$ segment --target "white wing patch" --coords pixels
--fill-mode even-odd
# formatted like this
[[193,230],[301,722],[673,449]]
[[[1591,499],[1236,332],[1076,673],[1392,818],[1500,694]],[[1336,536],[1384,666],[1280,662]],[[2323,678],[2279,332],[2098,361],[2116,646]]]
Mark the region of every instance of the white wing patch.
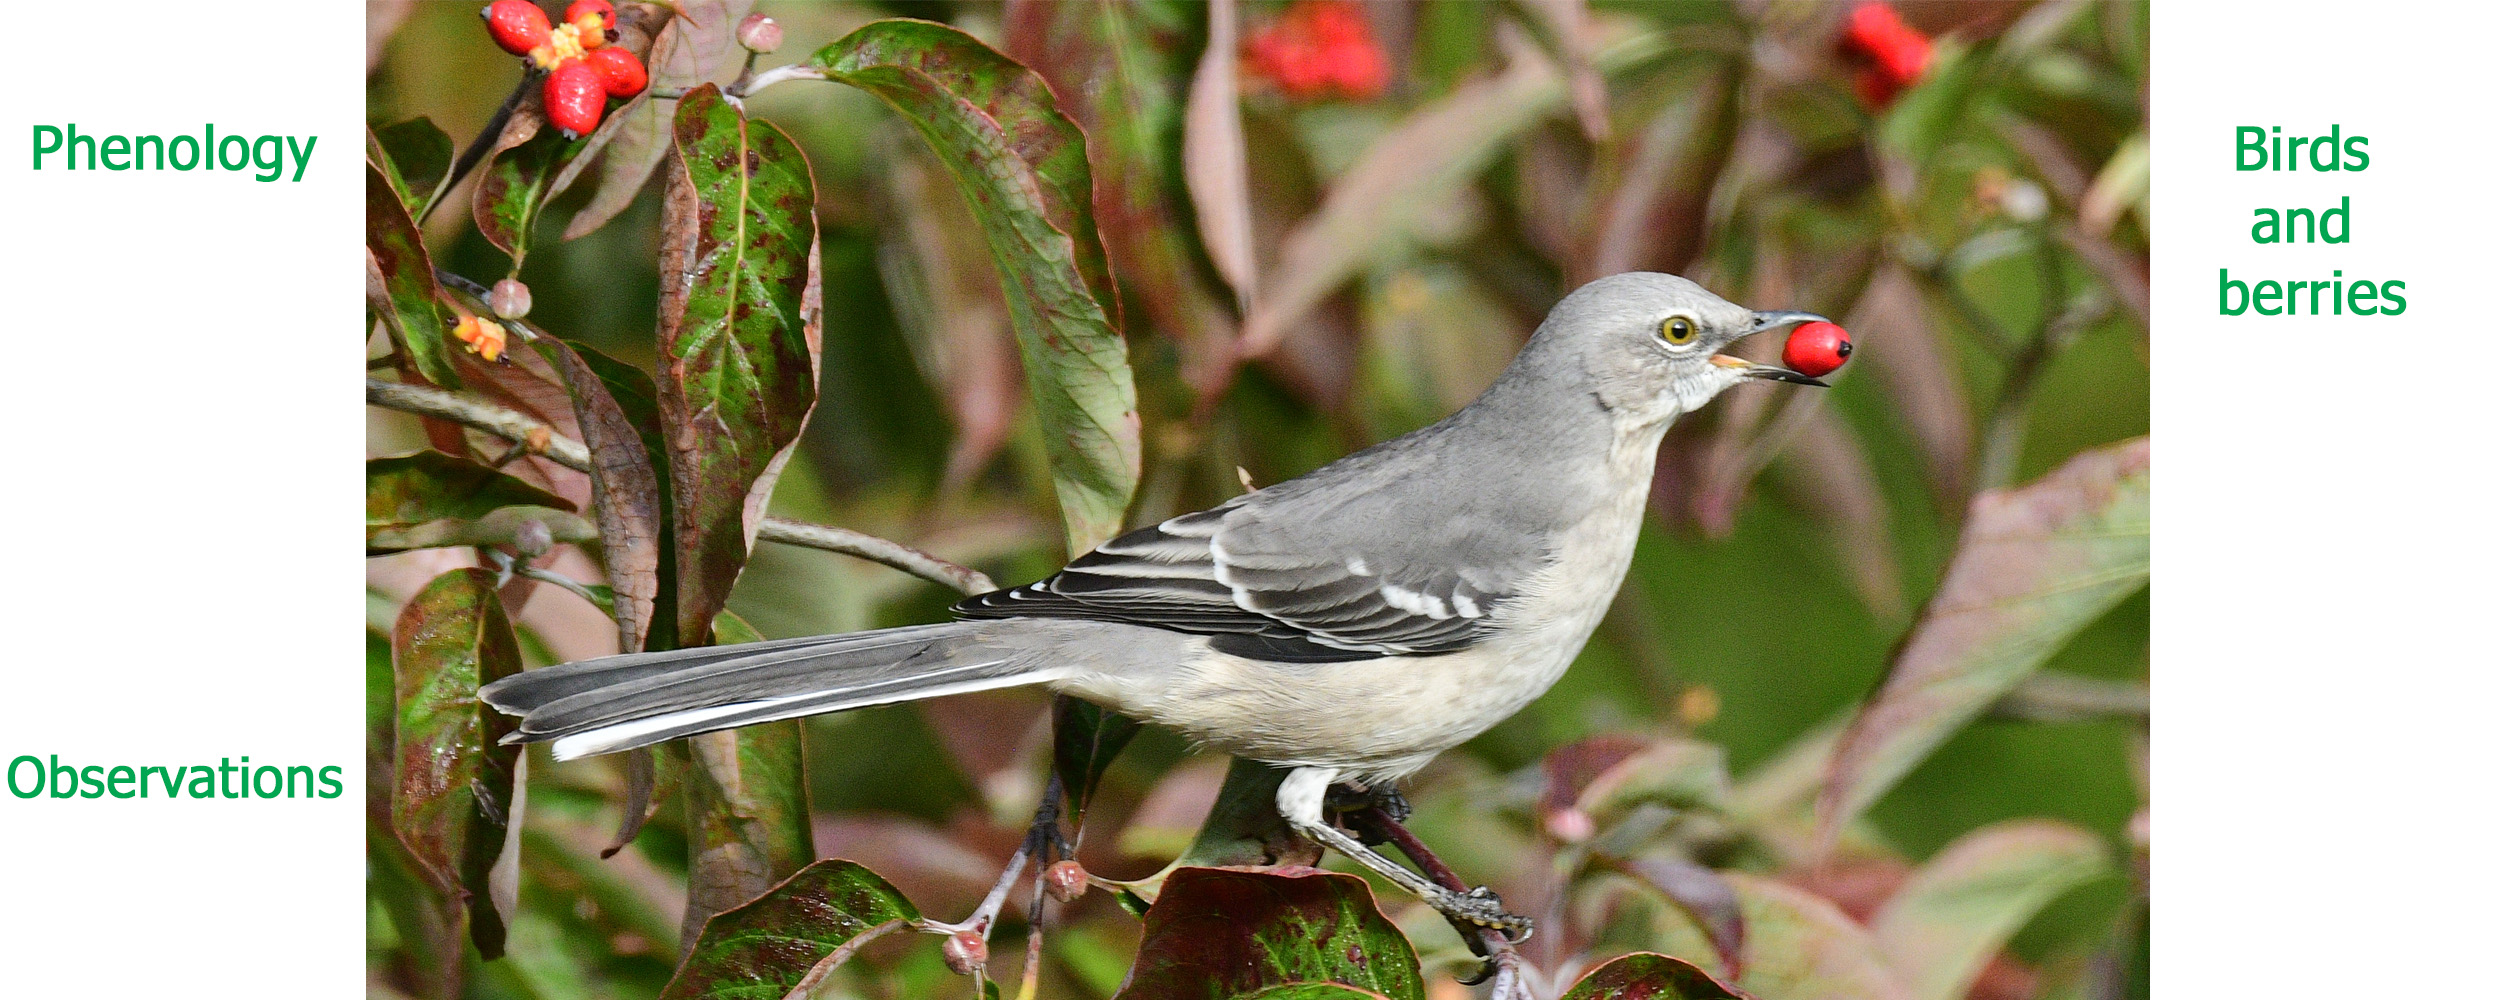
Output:
[[1380,592],[1384,601],[1393,607],[1414,614],[1422,615],[1435,620],[1444,620],[1452,617],[1452,612],[1446,603],[1436,595],[1421,593],[1385,581],[1381,584]]

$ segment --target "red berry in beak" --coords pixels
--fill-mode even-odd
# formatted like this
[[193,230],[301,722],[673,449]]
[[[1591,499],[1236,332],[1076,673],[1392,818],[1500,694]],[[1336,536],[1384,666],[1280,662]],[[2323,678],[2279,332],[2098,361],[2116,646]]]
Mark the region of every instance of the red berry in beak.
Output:
[[549,19],[537,5],[526,0],[496,0],[481,11],[495,43],[506,51],[516,55],[527,55],[532,49],[548,43],[551,29]]
[[607,91],[599,73],[583,60],[572,60],[558,67],[550,74],[544,86],[544,102],[548,120],[577,137],[595,130],[604,111]]
[[630,98],[642,92],[647,83],[647,74],[644,66],[632,53],[620,47],[604,47],[588,52],[583,61],[598,75],[607,96],[620,99]]
[[1820,321],[1802,323],[1792,331],[1783,349],[1782,360],[1787,367],[1809,376],[1820,377],[1840,368],[1853,351],[1852,343],[1847,332],[1837,324]]

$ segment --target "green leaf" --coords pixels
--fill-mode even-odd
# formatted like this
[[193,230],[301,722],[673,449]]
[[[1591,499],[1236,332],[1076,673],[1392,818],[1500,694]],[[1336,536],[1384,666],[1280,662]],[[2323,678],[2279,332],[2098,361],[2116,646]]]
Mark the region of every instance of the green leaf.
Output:
[[1318,849],[1294,833],[1276,811],[1276,792],[1290,770],[1242,758],[1233,758],[1208,815],[1194,839],[1165,874],[1182,868],[1273,864],[1286,862],[1317,863]]
[[753,8],[752,0],[679,0],[671,5],[676,11],[653,40],[645,60],[649,77],[646,91],[612,112],[594,133],[582,141],[582,151],[557,176],[550,189],[550,198],[569,189],[587,168],[597,169],[597,188],[568,222],[561,238],[571,240],[597,230],[630,207],[670,149],[672,101],[654,97],[653,91],[687,91],[706,83],[726,85],[736,80],[747,54],[735,41],[735,29]]
[[665,460],[654,389],[648,375],[590,349],[542,335],[529,343],[556,371],[572,401],[579,432],[593,462],[590,477],[605,572],[610,582],[621,651],[636,652],[645,649],[661,597],[669,534],[665,485],[656,471]]
[[396,741],[391,818],[393,827],[441,899],[467,901],[471,935],[483,957],[500,955],[505,924],[490,899],[486,877],[505,849],[517,803],[514,794],[520,747],[498,743],[513,728],[510,720],[476,700],[477,687],[520,671],[518,646],[496,590],[494,573],[470,568],[439,575],[411,599],[396,623],[393,640]]
[[1666,737],[1601,770],[1576,799],[1579,806],[1600,826],[1611,826],[1640,805],[1660,805],[1679,810],[1716,809],[1724,805],[1731,784],[1723,748],[1696,740]]
[[1698,960],[1708,958],[1716,968],[1742,965],[1734,985],[1753,995],[1781,1000],[1908,1000],[1909,994],[1899,974],[1887,961],[1872,935],[1827,899],[1767,877],[1732,871],[1720,873],[1735,893],[1747,932],[1742,956],[1721,955],[1689,915],[1642,889],[1639,895],[1653,901],[1642,907],[1628,908],[1605,928],[1601,944],[1629,944]]
[[1079,827],[1096,786],[1120,751],[1125,748],[1141,727],[1141,723],[1078,698],[1060,694],[1053,701],[1054,765],[1065,792],[1070,819]]
[[465,950],[462,943],[465,908],[459,899],[440,896],[406,847],[398,838],[385,813],[377,821],[367,823],[367,897],[378,903],[395,936],[399,957],[414,983],[416,996],[429,997],[459,997]]
[[[1135,0],[1019,5],[1007,20],[1005,52],[1046,78],[1067,114],[1081,127],[1096,176],[1095,220],[1126,297],[1109,303],[1115,323],[1131,333],[1143,334],[1133,313],[1121,324],[1123,306],[1143,306],[1143,319],[1182,348],[1184,377],[1200,392],[1220,390],[1229,361],[1233,324],[1222,288],[1207,280],[1184,189],[1197,190],[1202,151],[1191,148],[1186,186],[1176,154],[1183,145],[1181,92],[1190,77],[1185,57],[1195,45],[1191,12],[1184,8],[1156,9]],[[1249,252],[1247,186],[1212,205],[1201,199],[1195,214],[1208,257],[1228,281]],[[1211,40],[1204,45],[1207,66],[1221,70],[1221,95],[1210,96],[1207,110],[1236,105],[1230,43]],[[1238,116],[1217,138],[1231,140],[1229,160],[1207,153],[1237,169],[1242,165]],[[1199,88],[1205,89],[1212,70],[1201,69]],[[1226,179],[1246,184],[1246,175],[1237,172]],[[1210,19],[1227,7],[1209,7]],[[1193,94],[1190,111],[1202,110]],[[1193,128],[1191,143],[1203,137]]]
[[379,167],[412,218],[423,218],[434,201],[441,193],[439,189],[453,161],[454,152],[452,140],[426,117],[419,118],[368,131],[368,159]]
[[475,520],[439,520],[399,529],[388,529],[369,533],[368,554],[376,554],[424,548],[497,546],[513,546],[528,523],[536,522],[547,529],[549,539],[558,544],[582,544],[598,540],[598,530],[595,524],[569,511],[544,506],[516,506],[497,509]]
[[1909,981],[1913,1000],[1953,1000],[1966,994],[1988,960],[2044,906],[2070,890],[2111,873],[2108,854],[2093,833],[2050,820],[2015,820],[1984,827],[1961,837],[1936,854],[1887,900],[1871,924],[1879,945]]
[[1307,868],[1264,870],[1185,868],[1172,872],[1146,917],[1138,957],[1121,1000],[1176,1000],[1200,997],[1221,1000],[1284,984],[1330,982],[1356,987],[1399,1000],[1421,1000],[1423,989],[1417,959],[1409,941],[1377,910],[1368,884],[1356,876]]
[[404,529],[427,522],[449,519],[474,520],[505,506],[525,505],[571,509],[572,503],[509,475],[469,460],[426,449],[406,456],[367,460],[366,471],[369,539],[378,531]]
[[1135,391],[1124,340],[1116,325],[1118,299],[1103,246],[1092,221],[1093,188],[1083,133],[1063,114],[1042,78],[955,28],[921,21],[887,20],[869,24],[815,54],[811,62],[831,78],[872,92],[905,117],[920,133],[958,182],[991,245],[1041,424],[1072,553],[1086,551],[1118,532],[1137,484],[1142,452]]
[[438,300],[439,291],[430,258],[407,208],[382,170],[369,162],[367,177],[368,302],[381,317],[405,369],[436,385],[456,389],[462,385],[452,365],[451,327]]
[[1386,1000],[1384,995],[1373,991],[1329,982],[1305,982],[1266,987],[1253,993],[1241,995],[1237,1000],[1371,1000],[1375,998]]
[[1731,884],[1714,869],[1673,855],[1626,859],[1618,864],[1626,873],[1637,877],[1682,911],[1704,931],[1713,949],[1728,960],[1725,966],[1732,975],[1741,973],[1746,933],[1741,904]]
[[661,995],[663,1000],[781,1000],[815,964],[858,935],[889,921],[919,919],[919,911],[887,882],[860,865],[841,859],[813,863],[751,902],[711,918]]
[[[690,856],[684,936],[690,940],[712,915],[744,904],[815,859],[805,777],[801,721],[789,720],[696,735],[685,740],[691,759],[684,785]],[[736,615],[723,611],[713,629],[723,645],[761,641],[762,637]]]
[[1558,1000],[1745,1000],[1744,996],[1716,980],[1705,971],[1685,961],[1660,954],[1643,952],[1623,955],[1588,973],[1563,994]]
[[472,215],[482,237],[511,256],[513,270],[517,273],[528,252],[531,232],[551,194],[551,179],[580,152],[580,142],[565,138],[560,130],[541,127],[525,141],[496,151],[480,171],[472,196]]
[[468,460],[428,450],[401,457],[368,460],[366,473],[368,506],[368,554],[432,547],[508,544],[522,524],[534,519],[546,525],[557,542],[583,542],[598,537],[597,528],[571,512],[574,504],[512,476]]
[[677,110],[662,222],[659,407],[667,439],[678,581],[677,635],[684,644],[699,645],[748,558],[770,491],[816,400],[819,335],[817,234],[814,189],[807,164],[795,143],[771,124],[750,121],[708,84],[684,96]]
[[1902,645],[1877,693],[1843,732],[1818,806],[1826,836],[1858,815],[1949,736],[2032,673],[2071,637],[2149,580],[2149,437],[2083,453],[2032,484],[1987,492],[1975,499],[1958,548],[1942,583]]

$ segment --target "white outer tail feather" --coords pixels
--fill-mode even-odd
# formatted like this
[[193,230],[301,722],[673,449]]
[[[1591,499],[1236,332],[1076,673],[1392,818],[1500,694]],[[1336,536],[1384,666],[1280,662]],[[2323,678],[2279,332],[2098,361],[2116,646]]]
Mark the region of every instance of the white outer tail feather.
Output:
[[840,699],[841,689],[818,691],[690,709],[626,721],[557,737],[549,747],[555,760],[563,761],[651,744],[649,735],[689,724],[734,717],[739,721],[696,731],[701,732],[891,703],[1051,682],[1071,673],[1067,668],[1048,668],[1009,675],[975,678],[948,684],[926,684],[930,679],[997,666],[1001,659],[946,667],[916,677],[908,688],[888,682],[865,687],[886,689],[854,700]]

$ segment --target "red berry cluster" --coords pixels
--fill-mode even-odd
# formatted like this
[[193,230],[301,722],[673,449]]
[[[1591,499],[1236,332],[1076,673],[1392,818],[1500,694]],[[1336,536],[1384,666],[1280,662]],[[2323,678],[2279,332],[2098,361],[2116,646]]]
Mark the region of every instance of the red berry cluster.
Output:
[[1919,80],[1932,62],[1933,46],[1928,37],[1902,20],[1893,7],[1881,0],[1868,0],[1857,5],[1851,12],[1838,38],[1839,51],[1861,63],[1854,82],[1858,95],[1871,108],[1884,109],[1904,90]]
[[566,9],[563,24],[551,26],[542,8],[529,0],[495,0],[481,12],[496,43],[506,51],[527,57],[535,66],[548,72],[543,91],[547,118],[575,138],[596,129],[609,98],[625,99],[640,93],[648,83],[645,67],[632,52],[609,44],[616,39],[616,15],[610,0],[576,0]]
[[1287,97],[1302,99],[1335,93],[1353,99],[1367,99],[1380,96],[1388,81],[1388,60],[1373,37],[1367,20],[1352,0],[1297,0],[1282,16],[1244,42],[1244,63],[1251,74],[1274,82]]

